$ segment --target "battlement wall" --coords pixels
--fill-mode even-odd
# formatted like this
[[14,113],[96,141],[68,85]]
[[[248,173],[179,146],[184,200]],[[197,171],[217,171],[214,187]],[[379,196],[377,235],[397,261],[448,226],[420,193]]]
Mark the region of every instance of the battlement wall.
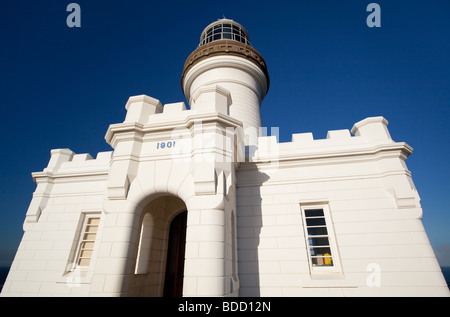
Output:
[[[388,121],[382,117],[370,117],[356,123],[351,130],[345,129],[328,131],[326,139],[314,139],[313,134],[309,132],[307,133],[300,133],[292,134],[292,142],[278,142],[276,135],[264,136],[258,138],[258,144],[254,151],[253,160],[262,159],[267,156],[280,155],[278,156],[299,154],[303,155],[323,153],[325,152],[338,154],[348,151],[352,152],[384,145],[390,145],[397,144],[392,139],[387,128]],[[411,147],[407,146],[411,151]]]
[[[88,153],[78,154],[74,153],[72,150],[65,148],[67,149],[55,149],[51,150],[51,157],[47,167],[42,172],[65,172],[67,173],[81,171],[86,172],[90,172],[101,169],[108,169],[112,157],[113,151],[101,152],[98,153],[95,159]],[[39,176],[39,173],[33,173],[34,178],[34,175]]]

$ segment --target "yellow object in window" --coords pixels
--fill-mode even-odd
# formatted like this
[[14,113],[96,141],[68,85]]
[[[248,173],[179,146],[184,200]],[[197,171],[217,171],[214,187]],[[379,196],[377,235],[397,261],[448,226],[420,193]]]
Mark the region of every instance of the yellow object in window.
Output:
[[325,256],[324,259],[324,265],[331,265],[332,263],[332,259],[330,254],[329,253],[325,253],[324,256]]

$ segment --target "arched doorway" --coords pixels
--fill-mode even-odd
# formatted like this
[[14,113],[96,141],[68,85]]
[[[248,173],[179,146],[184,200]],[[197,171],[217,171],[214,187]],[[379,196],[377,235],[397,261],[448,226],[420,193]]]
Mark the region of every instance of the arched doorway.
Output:
[[186,237],[187,209],[185,204],[180,198],[173,196],[163,196],[152,200],[142,211],[140,223],[140,230],[139,234],[136,238],[137,244],[136,253],[135,271],[133,277],[130,281],[128,289],[128,296],[147,296],[151,297],[160,296],[182,296],[185,249]]
[[183,288],[184,266],[185,252],[186,234],[187,212],[186,210],[176,216],[172,221],[170,227],[167,254],[164,288],[164,297],[181,297]]

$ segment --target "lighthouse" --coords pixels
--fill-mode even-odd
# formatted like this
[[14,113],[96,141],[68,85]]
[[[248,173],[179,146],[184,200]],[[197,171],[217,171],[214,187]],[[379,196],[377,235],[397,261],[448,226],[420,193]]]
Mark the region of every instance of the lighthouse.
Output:
[[220,109],[228,115],[242,122],[246,138],[246,144],[256,144],[261,126],[261,119],[260,110],[261,104],[269,89],[269,77],[266,62],[260,53],[251,45],[249,34],[241,24],[229,19],[221,19],[207,26],[201,34],[199,45],[188,57],[183,68],[182,81],[182,88],[192,110],[206,108],[211,105],[210,99],[200,98],[202,91],[216,90],[225,96],[227,90],[230,106],[226,109]]
[[407,143],[394,141],[389,131],[387,119],[382,116],[364,118],[347,129],[328,131],[326,139],[317,139],[309,132],[294,133],[290,142],[279,142],[275,136],[262,135],[260,108],[269,88],[269,74],[265,60],[253,46],[248,32],[241,24],[229,19],[220,19],[208,25],[201,33],[198,46],[187,58],[182,69],[181,86],[189,105],[182,102],[163,104],[157,98],[145,95],[130,96],[125,106],[123,122],[110,124],[104,139],[114,150],[93,155],[85,153],[78,154],[67,148],[52,149],[47,167],[32,174],[36,189],[24,217],[23,236],[1,294],[5,296],[126,296],[170,297],[193,296],[275,296],[284,297],[317,296],[449,296],[448,288],[423,226],[420,197],[406,163],[413,150]]

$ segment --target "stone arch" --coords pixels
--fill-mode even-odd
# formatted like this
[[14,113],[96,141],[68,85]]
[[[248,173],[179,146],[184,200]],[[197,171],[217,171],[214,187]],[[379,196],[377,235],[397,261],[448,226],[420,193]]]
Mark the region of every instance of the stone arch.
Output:
[[184,201],[189,210],[190,199],[195,196],[194,187],[194,180],[191,171],[191,166],[190,162],[176,161],[172,160],[170,161],[154,161],[142,162],[139,167],[139,172],[131,181],[127,197],[127,201],[135,204],[135,210],[133,211],[137,216],[153,200],[163,196],[169,195],[177,197]]
[[135,262],[134,272],[128,286],[128,296],[163,296],[163,291],[170,225],[173,219],[179,214],[188,210],[183,200],[175,196],[174,195],[157,195],[143,207],[140,217],[138,234],[134,238],[136,242],[136,248],[134,256]]

